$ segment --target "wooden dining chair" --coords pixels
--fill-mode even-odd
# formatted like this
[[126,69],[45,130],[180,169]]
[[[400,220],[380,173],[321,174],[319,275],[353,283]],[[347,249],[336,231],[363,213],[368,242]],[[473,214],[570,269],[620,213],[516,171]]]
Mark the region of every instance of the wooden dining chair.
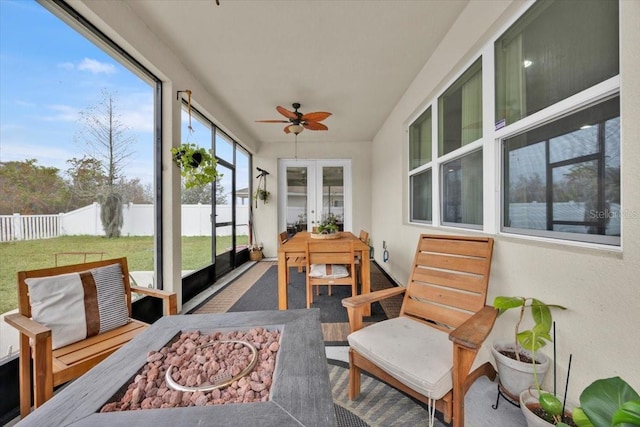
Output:
[[[348,336],[350,369],[349,398],[354,399],[359,395],[361,370],[366,371],[443,414],[444,421],[458,427],[464,426],[464,396],[475,380],[484,374],[493,380],[496,374],[490,362],[490,352],[483,344],[490,332],[497,316],[497,309],[486,305],[486,301],[494,239],[481,237],[430,235],[420,235],[413,262],[409,281],[406,287],[395,287],[343,299],[342,303],[348,312],[351,332]],[[364,307],[374,302],[405,293],[399,316],[363,327]],[[430,422],[433,422],[433,411],[430,411]]]
[[[54,387],[79,377],[142,332],[148,325],[131,317],[133,292],[164,299],[166,315],[177,314],[177,295],[172,292],[131,286],[126,257],[65,266],[17,272],[18,313],[6,315],[4,320],[20,332],[19,378],[20,390],[20,411],[22,419],[30,413],[32,387],[34,407],[39,407],[52,397]],[[31,380],[31,362],[33,370],[33,386]]]
[[306,282],[307,308],[309,308],[313,302],[313,286],[318,287],[322,285],[328,285],[328,295],[331,296],[331,285],[350,285],[352,289],[352,296],[357,295],[355,268],[355,259],[354,242],[351,240],[339,241],[341,240],[334,240],[330,243],[310,240],[307,244],[305,253],[306,257]]
[[[304,257],[294,256],[296,257],[286,257],[286,283],[289,284],[290,282],[290,267],[297,267],[300,274],[305,266],[305,261]],[[288,235],[287,231],[282,231],[284,232],[279,233],[279,244],[282,245],[286,243],[289,239],[289,235]]]
[[[362,264],[361,256],[358,254],[355,259],[356,277],[358,283],[362,283],[361,276],[361,262]],[[360,230],[359,236],[359,240],[364,243],[364,244],[369,245],[369,234],[368,232],[364,230]]]

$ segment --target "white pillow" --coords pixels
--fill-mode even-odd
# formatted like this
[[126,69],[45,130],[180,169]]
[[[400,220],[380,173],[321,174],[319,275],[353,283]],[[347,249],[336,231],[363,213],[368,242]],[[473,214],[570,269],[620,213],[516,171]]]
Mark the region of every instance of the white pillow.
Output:
[[347,269],[344,265],[329,264],[311,264],[311,270],[309,273],[309,277],[320,278],[342,278],[350,276]]
[[124,289],[121,266],[117,263],[83,272],[29,279],[25,280],[29,288],[29,295],[33,320],[46,326],[52,330],[52,348],[56,349],[129,323],[129,316]]

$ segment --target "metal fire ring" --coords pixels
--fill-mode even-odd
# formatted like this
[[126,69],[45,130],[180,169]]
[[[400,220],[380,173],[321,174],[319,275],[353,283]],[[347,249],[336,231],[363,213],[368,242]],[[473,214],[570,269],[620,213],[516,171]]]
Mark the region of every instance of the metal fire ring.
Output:
[[173,366],[169,367],[166,372],[165,379],[168,387],[177,391],[190,392],[194,392],[198,391],[207,392],[224,387],[245,376],[255,367],[258,359],[258,352],[254,345],[246,341],[236,340],[218,340],[202,345],[196,348],[201,348],[211,346],[217,343],[239,343],[249,348],[252,353],[252,359],[248,366],[237,375],[232,377],[227,373],[220,376],[216,375],[215,377],[217,380],[211,385],[191,387],[180,385],[172,379],[171,374]]

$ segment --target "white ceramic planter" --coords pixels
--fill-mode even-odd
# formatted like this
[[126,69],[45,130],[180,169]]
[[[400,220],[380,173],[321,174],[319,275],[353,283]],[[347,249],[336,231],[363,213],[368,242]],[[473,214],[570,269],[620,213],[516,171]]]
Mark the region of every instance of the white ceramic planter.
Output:
[[[529,407],[529,405],[533,405],[539,408],[539,396],[538,392],[535,388],[525,390],[519,395],[520,407],[525,419],[528,427],[545,427],[554,426],[554,425],[544,420],[533,413]],[[565,411],[571,413],[573,406],[572,404],[567,404]]]
[[[507,393],[516,398],[525,390],[535,386],[533,371],[533,365],[530,363],[521,362],[502,355],[498,350],[513,350],[514,345],[510,342],[498,341],[492,346],[491,350],[495,360],[501,386],[502,386]],[[539,382],[542,383],[549,366],[549,359],[541,353],[536,353],[536,370]],[[523,351],[530,356],[531,352]]]

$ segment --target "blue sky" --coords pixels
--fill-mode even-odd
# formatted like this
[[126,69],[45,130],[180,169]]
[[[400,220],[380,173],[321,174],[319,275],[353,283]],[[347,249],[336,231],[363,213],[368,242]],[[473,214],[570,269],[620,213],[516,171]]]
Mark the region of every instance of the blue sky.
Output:
[[131,150],[134,154],[126,170],[128,178],[138,177],[145,183],[153,183],[153,88],[43,7],[31,0],[0,0],[0,162],[36,158],[39,165],[56,167],[63,171],[69,168],[65,161],[74,157],[82,157],[87,151],[86,145],[78,142],[76,136],[80,130],[79,113],[100,101],[102,89],[113,91],[117,102],[117,112],[136,139],[136,143]]

